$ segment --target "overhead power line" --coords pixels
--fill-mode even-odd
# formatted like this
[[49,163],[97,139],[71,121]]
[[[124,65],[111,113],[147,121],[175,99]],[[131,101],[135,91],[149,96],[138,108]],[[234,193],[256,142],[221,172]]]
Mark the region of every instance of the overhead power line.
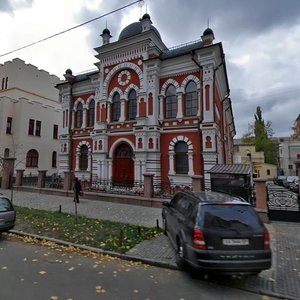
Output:
[[143,4],[143,0],[138,0],[131,3],[114,10],[100,16],[92,19],[80,24],[57,33],[44,38],[26,45],[16,49],[0,55],[0,57],[2,57],[13,53],[24,49],[45,41],[73,30],[92,22],[112,14],[124,9],[137,3],[141,4],[142,2]]

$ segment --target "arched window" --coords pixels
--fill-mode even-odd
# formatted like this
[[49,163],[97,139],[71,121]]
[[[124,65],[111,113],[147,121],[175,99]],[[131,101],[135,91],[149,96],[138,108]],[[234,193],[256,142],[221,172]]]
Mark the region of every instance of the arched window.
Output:
[[33,149],[32,149],[28,151],[26,157],[26,167],[38,167],[38,156],[39,156],[37,151]]
[[136,91],[132,89],[129,94],[128,97],[128,119],[131,120],[136,118],[137,110],[137,99]]
[[56,168],[57,166],[57,153],[58,152],[54,151],[52,153],[52,168]]
[[77,105],[76,116],[76,128],[80,128],[82,127],[83,119],[83,106],[81,102],[80,101]]
[[8,158],[9,156],[9,152],[10,152],[9,148],[5,148],[4,153],[4,158]]
[[185,94],[185,115],[188,116],[193,116],[197,115],[198,109],[197,89],[196,83],[194,81],[190,81],[187,85],[186,87]]
[[88,115],[88,127],[92,127],[94,126],[95,116],[95,102],[93,98],[90,102],[89,106]]
[[82,170],[87,170],[88,166],[88,147],[86,145],[82,145],[80,149],[79,165],[79,169]]
[[188,174],[188,169],[189,171],[188,164],[188,147],[187,143],[183,141],[180,141],[176,143],[174,148],[175,154],[175,170],[176,174]]
[[174,86],[172,85],[171,85],[167,88],[166,95],[166,118],[176,118],[177,111],[176,94],[176,90]]
[[113,97],[112,102],[112,121],[119,121],[121,108],[120,98],[120,94],[116,92]]

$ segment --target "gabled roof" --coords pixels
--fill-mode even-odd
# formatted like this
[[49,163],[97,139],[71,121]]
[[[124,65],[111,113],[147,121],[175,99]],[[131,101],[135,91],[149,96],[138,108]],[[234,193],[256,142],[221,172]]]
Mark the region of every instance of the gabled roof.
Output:
[[209,170],[208,173],[221,174],[237,174],[246,175],[250,174],[251,170],[250,165],[246,164],[233,164],[229,165],[221,164],[220,165],[216,165]]

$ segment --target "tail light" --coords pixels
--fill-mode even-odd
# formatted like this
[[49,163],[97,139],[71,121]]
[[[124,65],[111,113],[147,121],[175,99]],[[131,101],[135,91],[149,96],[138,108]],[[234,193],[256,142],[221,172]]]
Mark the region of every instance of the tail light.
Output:
[[264,233],[264,249],[270,249],[270,236],[268,231],[267,229]]
[[195,227],[194,230],[193,243],[193,247],[197,249],[205,249],[206,247],[206,245],[203,233],[199,228]]

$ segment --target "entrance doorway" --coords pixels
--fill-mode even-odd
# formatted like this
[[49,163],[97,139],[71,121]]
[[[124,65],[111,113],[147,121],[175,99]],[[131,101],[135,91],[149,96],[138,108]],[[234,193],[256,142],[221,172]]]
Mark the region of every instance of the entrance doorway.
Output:
[[113,185],[120,186],[130,187],[133,186],[134,182],[134,168],[133,151],[131,147],[127,144],[125,143],[121,143],[117,148],[114,155],[113,160],[113,174],[112,181]]

